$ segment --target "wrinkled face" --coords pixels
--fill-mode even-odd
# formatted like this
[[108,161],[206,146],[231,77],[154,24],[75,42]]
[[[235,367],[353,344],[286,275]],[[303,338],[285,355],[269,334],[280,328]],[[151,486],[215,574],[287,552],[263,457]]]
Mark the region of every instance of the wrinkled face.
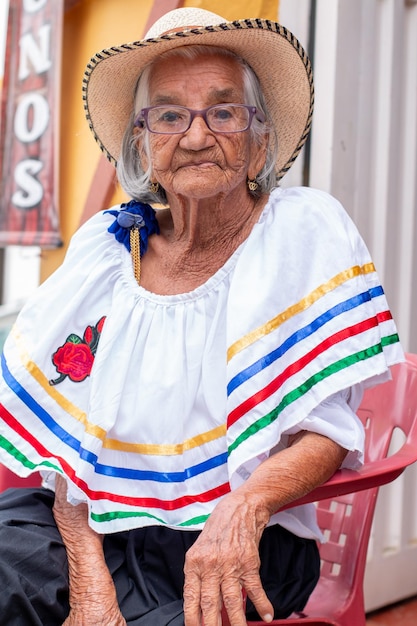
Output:
[[[263,166],[266,149],[253,142],[250,131],[226,134],[216,133],[210,130],[202,117],[195,117],[188,131],[182,134],[164,135],[149,133],[152,180],[159,182],[167,193],[198,199],[228,194],[239,188],[246,194],[246,180],[254,178]],[[234,59],[217,56],[200,55],[197,59],[172,58],[158,61],[151,71],[149,87],[150,106],[165,104],[180,105],[199,110],[216,104],[235,103],[245,104],[242,71],[241,67]],[[139,143],[141,134],[146,131],[139,131]]]

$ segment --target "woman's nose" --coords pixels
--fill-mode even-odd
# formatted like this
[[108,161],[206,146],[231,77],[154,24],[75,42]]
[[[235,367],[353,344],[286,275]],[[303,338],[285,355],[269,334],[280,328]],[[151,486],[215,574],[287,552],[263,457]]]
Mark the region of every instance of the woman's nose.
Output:
[[215,141],[214,133],[210,130],[202,116],[198,115],[192,121],[190,127],[183,135],[180,141],[181,146],[184,148],[197,150],[214,145]]

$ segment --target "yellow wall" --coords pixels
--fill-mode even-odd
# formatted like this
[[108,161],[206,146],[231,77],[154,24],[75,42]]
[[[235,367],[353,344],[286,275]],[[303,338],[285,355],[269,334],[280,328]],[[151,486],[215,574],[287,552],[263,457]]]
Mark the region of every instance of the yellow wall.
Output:
[[185,0],[184,6],[191,7],[197,7],[207,9],[224,17],[228,20],[232,20],[246,18],[254,18],[259,17],[272,20],[277,22],[279,0],[230,0],[226,3],[225,0]]
[[70,238],[78,227],[91,182],[101,155],[85,120],[81,91],[84,69],[89,59],[101,49],[140,38],[154,0],[83,0],[65,13],[63,51],[61,101],[60,177],[60,214],[61,230],[64,246],[57,250],[42,250],[41,273],[41,282],[61,264]]
[[[62,262],[70,237],[78,227],[93,176],[101,155],[85,120],[81,94],[81,88],[84,70],[89,58],[101,49],[142,38],[144,28],[153,5],[153,0],[82,0],[65,13],[64,26],[63,57],[61,101],[60,178],[60,210],[61,230],[64,246],[55,250],[43,250],[41,265],[41,282],[56,269]],[[196,6],[216,12],[228,19],[236,19],[246,17],[260,17],[277,20],[279,0],[199,0],[186,0],[183,6]],[[111,204],[119,202],[126,199],[120,189],[116,189]]]

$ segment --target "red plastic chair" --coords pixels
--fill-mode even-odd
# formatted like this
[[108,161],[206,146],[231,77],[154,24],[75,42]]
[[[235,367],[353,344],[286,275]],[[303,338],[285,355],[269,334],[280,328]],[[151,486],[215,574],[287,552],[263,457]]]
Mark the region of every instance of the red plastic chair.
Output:
[[[365,466],[357,472],[346,470],[339,471],[327,482],[292,505],[313,501],[317,502],[318,522],[327,539],[320,547],[322,566],[320,579],[302,615],[294,615],[287,619],[270,622],[275,626],[286,626],[291,624],[324,626],[365,626],[366,622],[364,605],[363,584],[368,544],[379,486],[392,481],[400,475],[406,467],[417,460],[417,355],[407,354],[407,361],[392,368],[393,380],[366,391],[358,413],[366,429]],[[401,429],[407,440],[395,454],[388,456],[391,439],[395,429]],[[265,626],[265,622],[251,621],[248,626]],[[223,626],[229,626],[228,618],[223,616]]]
[[41,478],[38,472],[32,474],[26,478],[22,478],[13,473],[5,466],[0,464],[0,493],[8,488],[13,487],[39,487],[41,483]]

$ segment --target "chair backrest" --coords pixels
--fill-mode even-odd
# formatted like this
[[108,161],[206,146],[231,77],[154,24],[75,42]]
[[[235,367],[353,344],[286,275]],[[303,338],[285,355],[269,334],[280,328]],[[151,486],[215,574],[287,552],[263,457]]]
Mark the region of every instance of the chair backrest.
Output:
[[[365,626],[363,583],[368,545],[378,491],[378,487],[371,488],[342,496],[336,496],[317,502],[318,523],[326,538],[326,542],[320,545],[320,554],[322,563],[320,580],[301,616],[272,622],[275,626],[293,624],[332,624],[336,626]],[[399,429],[409,444],[417,436],[417,355],[407,354],[407,361],[392,367],[392,380],[367,390],[364,395],[358,414],[366,430],[365,463],[384,460],[391,453],[390,446],[394,432]],[[261,622],[249,622],[248,624],[261,624]]]
[[366,439],[365,462],[386,458],[388,453],[392,438],[393,432],[397,429],[401,430],[407,439],[413,427],[417,409],[417,355],[407,353],[405,362],[392,367],[392,380],[366,391],[358,412],[360,418],[366,429]]

